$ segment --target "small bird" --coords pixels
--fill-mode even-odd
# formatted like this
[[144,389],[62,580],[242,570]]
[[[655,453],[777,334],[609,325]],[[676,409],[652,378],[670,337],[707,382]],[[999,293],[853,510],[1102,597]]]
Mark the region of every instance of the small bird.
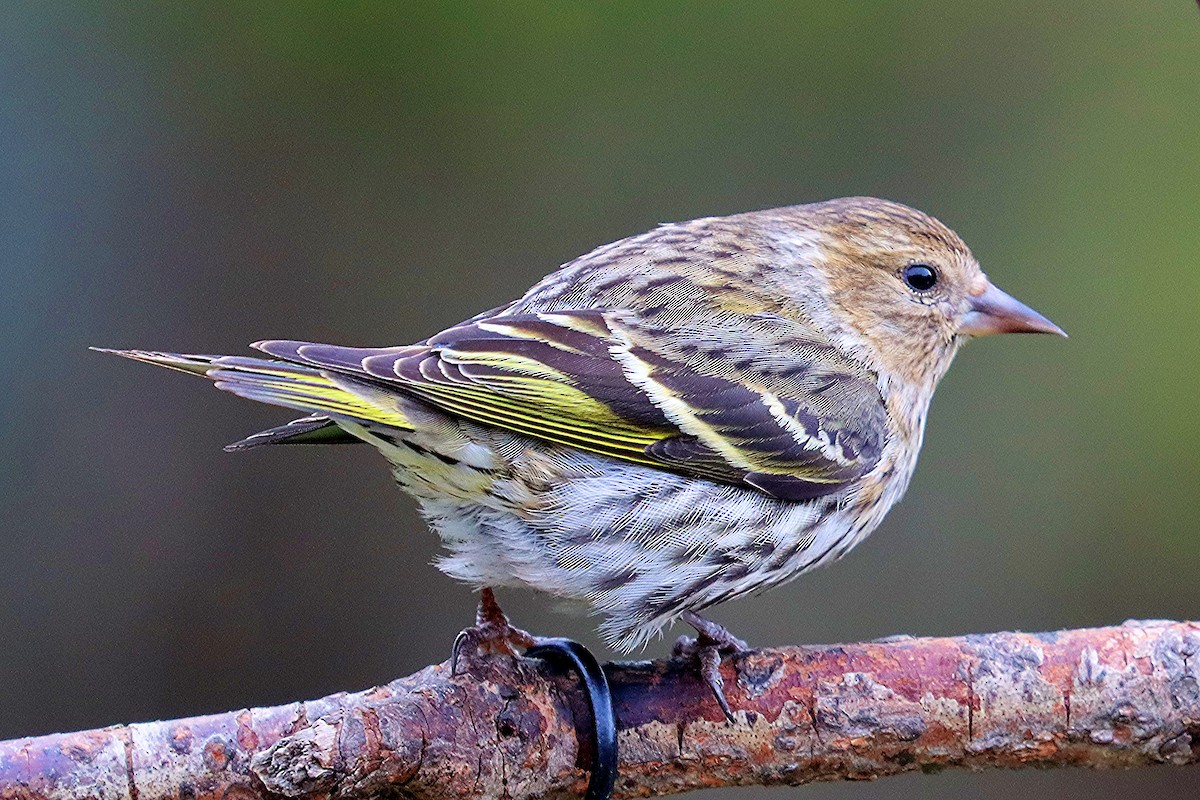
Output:
[[436,566],[482,591],[478,624],[460,635],[455,655],[516,651],[534,639],[507,623],[491,587],[523,586],[585,603],[602,618],[600,633],[617,650],[629,653],[678,619],[695,627],[698,638],[682,640],[677,652],[694,657],[725,714],[731,716],[719,672],[721,655],[747,645],[699,613],[721,602],[776,585],[843,556],[877,527],[908,486],[916,464],[932,393],[961,345],[971,337],[1010,332],[1065,334],[1058,326],[992,285],[961,238],[933,217],[894,201],[857,197],[670,224],[603,246],[560,267],[521,297],[411,345],[365,348],[271,339],[253,344],[269,358],[191,355],[135,350],[106,351],[208,377],[223,391],[305,412],[307,416],[229,446],[236,451],[265,444],[364,441],[381,451],[447,549]]

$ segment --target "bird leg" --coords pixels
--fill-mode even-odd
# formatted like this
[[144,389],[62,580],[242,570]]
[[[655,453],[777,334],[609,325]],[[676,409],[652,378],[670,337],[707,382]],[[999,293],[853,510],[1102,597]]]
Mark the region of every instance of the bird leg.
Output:
[[699,663],[700,676],[709,687],[729,723],[734,723],[735,719],[724,694],[724,682],[720,672],[722,653],[740,653],[749,649],[748,644],[735,636],[718,623],[699,616],[692,612],[685,612],[681,617],[697,631],[697,637],[680,636],[675,645],[673,655],[678,658],[688,659],[695,658]]
[[450,662],[451,674],[458,674],[460,664],[466,663],[469,669],[481,655],[493,655],[498,654],[516,656],[537,643],[538,639],[528,632],[512,626],[507,616],[496,601],[493,590],[489,587],[484,587],[481,592],[475,625],[461,631],[454,641]]
[[484,587],[481,592],[475,625],[461,631],[455,640],[450,661],[451,674],[456,676],[462,663],[468,670],[478,665],[479,659],[487,655],[520,656],[523,649],[525,657],[541,659],[554,666],[576,671],[591,713],[593,746],[591,772],[584,800],[610,800],[617,776],[618,758],[617,728],[611,693],[604,671],[592,653],[577,642],[561,638],[537,637],[513,626],[498,604],[491,587]]

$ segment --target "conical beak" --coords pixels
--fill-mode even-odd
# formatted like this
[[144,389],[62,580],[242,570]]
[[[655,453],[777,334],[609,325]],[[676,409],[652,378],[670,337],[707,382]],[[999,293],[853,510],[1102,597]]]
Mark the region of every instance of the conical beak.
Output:
[[958,330],[961,335],[982,336],[1003,333],[1046,333],[1067,337],[1066,333],[1056,324],[988,282],[986,290],[972,300],[970,308]]

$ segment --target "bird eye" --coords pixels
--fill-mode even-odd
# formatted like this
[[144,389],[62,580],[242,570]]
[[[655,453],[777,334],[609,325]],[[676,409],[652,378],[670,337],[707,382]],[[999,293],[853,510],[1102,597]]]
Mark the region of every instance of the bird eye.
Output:
[[913,264],[904,268],[901,274],[905,283],[915,292],[927,292],[934,288],[938,281],[937,272],[930,266],[923,264]]

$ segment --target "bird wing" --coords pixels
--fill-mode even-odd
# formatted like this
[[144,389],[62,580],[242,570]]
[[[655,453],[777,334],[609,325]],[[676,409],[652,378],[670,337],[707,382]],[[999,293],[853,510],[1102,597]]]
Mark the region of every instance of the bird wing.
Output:
[[887,432],[887,414],[872,374],[805,327],[771,314],[731,315],[667,328],[632,311],[588,309],[478,318],[446,330],[416,347],[368,349],[289,341],[262,341],[254,346],[275,357],[400,388],[438,408],[468,420],[627,461],[755,488],[772,496],[796,501],[828,494],[867,472],[878,462]]

